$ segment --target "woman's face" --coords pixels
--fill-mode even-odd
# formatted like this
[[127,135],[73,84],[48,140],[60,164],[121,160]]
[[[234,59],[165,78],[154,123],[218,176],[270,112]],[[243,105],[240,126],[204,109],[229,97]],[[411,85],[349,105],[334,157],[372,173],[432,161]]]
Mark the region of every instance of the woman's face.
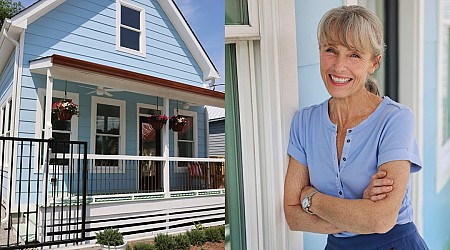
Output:
[[320,67],[321,75],[327,90],[332,97],[337,98],[346,98],[360,91],[364,86],[366,80],[369,74],[373,74],[381,57],[380,55],[375,58],[374,59],[371,53],[358,51],[350,49],[342,45],[326,45],[320,47]]

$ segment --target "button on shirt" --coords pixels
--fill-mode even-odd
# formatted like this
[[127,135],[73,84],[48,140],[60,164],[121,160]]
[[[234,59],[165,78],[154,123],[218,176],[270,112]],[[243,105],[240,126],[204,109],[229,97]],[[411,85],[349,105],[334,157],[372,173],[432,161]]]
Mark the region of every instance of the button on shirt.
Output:
[[[328,113],[328,100],[321,104],[309,107],[298,111],[292,122],[288,150],[289,155],[308,168],[311,185],[324,194],[347,199],[362,199],[364,189],[369,185],[372,175],[376,173],[379,167],[386,162],[398,160],[407,160],[411,162],[411,172],[418,172],[421,168],[421,162],[419,157],[418,148],[414,138],[414,116],[409,108],[393,101],[387,97],[383,97],[382,101],[375,111],[367,118],[355,127],[347,131],[342,151],[340,163],[337,158],[336,138],[337,134],[337,126],[330,121]],[[413,217],[412,205],[409,197],[410,181],[407,187],[407,191],[401,206],[396,224],[404,224],[412,221]],[[349,237],[357,234],[344,232],[334,236],[341,237]]]

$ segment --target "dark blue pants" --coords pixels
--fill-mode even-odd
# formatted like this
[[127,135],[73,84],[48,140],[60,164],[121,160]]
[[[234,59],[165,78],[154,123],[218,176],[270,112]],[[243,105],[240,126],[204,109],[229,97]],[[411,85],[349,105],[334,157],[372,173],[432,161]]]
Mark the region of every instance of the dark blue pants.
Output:
[[332,235],[328,235],[327,244],[324,250],[403,250],[401,249],[410,250],[428,250],[427,245],[419,234],[414,223],[411,222],[403,225],[397,225],[388,232],[384,234],[378,234],[360,235],[353,237],[336,237]]

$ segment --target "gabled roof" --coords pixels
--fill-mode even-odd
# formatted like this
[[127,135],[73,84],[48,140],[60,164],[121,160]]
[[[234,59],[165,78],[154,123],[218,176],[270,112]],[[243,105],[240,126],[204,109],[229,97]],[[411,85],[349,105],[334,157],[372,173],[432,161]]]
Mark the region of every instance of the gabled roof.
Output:
[[[157,0],[160,5],[174,26],[203,72],[203,77],[205,81],[216,79],[220,77],[217,70],[185,19],[173,0]],[[5,20],[5,24],[2,29],[7,30],[8,35],[12,37],[17,38],[23,30],[31,23],[58,6],[66,0],[40,0],[18,13],[9,20]],[[2,49],[5,38],[2,31],[0,39],[0,51]],[[7,47],[10,49],[11,45]],[[2,64],[0,61],[0,67]]]

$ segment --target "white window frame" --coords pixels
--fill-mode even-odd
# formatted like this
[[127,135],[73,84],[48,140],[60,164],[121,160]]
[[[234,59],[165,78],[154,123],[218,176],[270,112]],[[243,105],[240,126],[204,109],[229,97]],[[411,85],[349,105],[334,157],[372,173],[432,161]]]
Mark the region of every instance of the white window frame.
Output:
[[[12,96],[9,96],[6,100],[0,107],[0,135],[6,137],[11,137],[11,129],[13,125],[12,125],[10,120],[9,119],[9,113],[11,112],[12,100]],[[10,157],[11,157],[9,153],[5,153],[4,156],[6,158],[1,161],[7,163],[4,167],[3,171],[8,172],[9,172],[10,166]],[[7,149],[8,148],[5,152],[9,152],[12,150],[8,150],[11,147],[10,142],[4,141],[0,146],[0,152],[3,152],[4,150],[3,146],[6,144]],[[5,115],[5,120],[3,124],[3,121],[3,115]],[[6,125],[5,131],[3,133],[3,129]],[[9,131],[8,128],[8,123],[9,125]]]
[[260,40],[260,30],[259,19],[258,0],[247,0],[248,9],[249,25],[225,25],[225,39],[226,43],[233,43],[237,41],[246,40]]
[[436,192],[439,193],[444,186],[450,181],[450,153],[450,139],[443,140],[444,113],[443,106],[443,93],[446,89],[444,87],[450,88],[449,80],[449,72],[447,72],[449,65],[450,55],[449,57],[450,45],[449,37],[450,27],[450,19],[445,19],[444,12],[445,5],[443,0],[439,0],[439,30],[438,65],[438,72],[439,79],[437,89],[437,114],[438,118],[437,127],[437,144],[436,185]]
[[[46,90],[42,88],[38,88],[38,99],[36,105],[36,121],[35,138],[42,138],[42,132],[45,130],[44,125],[44,112],[45,104],[44,99],[46,95]],[[72,116],[71,123],[70,140],[78,140],[78,116]],[[67,92],[66,98],[72,100],[72,103],[79,104],[79,97],[78,93]],[[65,91],[52,90],[52,97],[61,98],[65,98]],[[37,162],[37,157],[35,157],[35,166],[34,171],[36,172],[38,171],[37,166],[41,167],[41,172],[43,166]],[[41,154],[40,153],[38,148],[35,149],[35,155]],[[50,135],[54,132],[51,128]]]
[[[193,143],[194,141],[193,150],[193,154],[192,158],[197,158],[198,156],[198,127],[197,112],[186,110],[178,110],[177,114],[180,115],[193,117]],[[178,132],[174,132],[174,149],[175,157],[179,157],[178,144]],[[175,165],[174,172],[177,173],[184,173],[189,171],[188,167],[179,167],[178,164],[173,164]],[[174,114],[176,113],[176,109],[174,109]]]
[[[145,10],[143,7],[130,3],[126,1],[117,1],[116,4],[116,50],[144,57],[146,57],[146,17]],[[139,51],[124,47],[120,46],[120,38],[121,34],[120,30],[122,26],[121,21],[121,7],[123,6],[140,12],[140,30],[134,29],[130,27],[124,26],[126,28],[140,33],[139,42]]]
[[[90,151],[91,155],[95,155],[96,141],[96,126],[97,108],[97,104],[101,104],[117,106],[120,108],[120,116],[119,123],[120,121],[119,130],[119,146],[118,155],[125,155],[126,149],[126,102],[122,100],[113,99],[104,97],[92,96],[91,107],[91,116]],[[97,167],[95,164],[90,164],[90,171],[93,173],[106,173],[110,172],[119,173],[124,173],[125,171],[119,159],[119,166],[101,166]]]
[[[143,114],[144,113],[140,113],[140,108],[150,109],[154,110],[158,109],[156,105],[141,103],[137,103],[136,114],[137,112],[136,119],[136,129],[137,133],[136,134],[136,138],[139,139],[139,132],[140,134],[139,127],[139,119]],[[139,146],[139,142],[137,139],[136,150],[136,155],[139,155],[139,150],[140,150]],[[162,116],[164,113],[164,109],[166,109],[162,106],[160,106],[159,105]],[[161,152],[163,152],[164,144],[163,146],[161,142]],[[168,126],[168,122],[167,121],[166,126]],[[163,132],[164,132],[164,130],[160,131]],[[162,135],[163,137],[166,135]]]

